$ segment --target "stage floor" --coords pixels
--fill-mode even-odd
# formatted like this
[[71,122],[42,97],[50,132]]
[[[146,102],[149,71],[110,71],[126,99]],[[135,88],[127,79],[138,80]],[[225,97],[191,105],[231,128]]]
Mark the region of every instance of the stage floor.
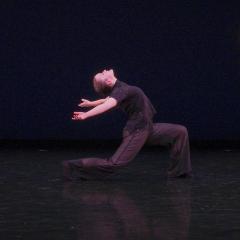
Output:
[[101,181],[65,182],[62,177],[61,161],[84,157],[97,156],[106,157],[111,155],[114,149],[81,147],[69,149],[59,149],[49,148],[42,149],[34,148],[0,148],[0,160],[1,164],[0,173],[0,240],[13,240],[17,239],[32,240],[83,240],[142,239],[152,240],[159,239],[163,240],[190,239],[208,240],[221,239],[225,240],[240,239],[240,173],[240,149],[192,149],[191,154],[194,177],[190,179],[167,180],[166,175],[168,160],[168,153],[166,149],[147,148],[142,150],[136,158],[127,168],[123,169],[115,176],[108,180]]

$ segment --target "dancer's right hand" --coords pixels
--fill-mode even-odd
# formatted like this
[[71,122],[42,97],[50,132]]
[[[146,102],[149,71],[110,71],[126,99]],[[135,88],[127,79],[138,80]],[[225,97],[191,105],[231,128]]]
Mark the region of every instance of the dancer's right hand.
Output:
[[91,101],[90,101],[86,99],[81,99],[82,102],[79,103],[78,106],[83,107],[91,107],[92,105],[91,106]]

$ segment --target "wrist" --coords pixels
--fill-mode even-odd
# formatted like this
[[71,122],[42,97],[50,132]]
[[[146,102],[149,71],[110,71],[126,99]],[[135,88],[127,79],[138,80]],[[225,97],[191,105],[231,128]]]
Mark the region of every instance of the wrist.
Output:
[[82,116],[83,120],[87,119],[89,117],[87,112],[85,112]]
[[94,101],[90,101],[89,103],[89,107],[94,107],[95,106]]

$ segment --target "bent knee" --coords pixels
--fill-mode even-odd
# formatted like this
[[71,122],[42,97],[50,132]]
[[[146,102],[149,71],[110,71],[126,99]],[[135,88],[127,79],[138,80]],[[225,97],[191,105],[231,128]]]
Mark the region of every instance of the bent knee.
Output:
[[188,135],[188,131],[186,127],[182,125],[177,125],[177,128],[176,129],[179,135],[183,136]]

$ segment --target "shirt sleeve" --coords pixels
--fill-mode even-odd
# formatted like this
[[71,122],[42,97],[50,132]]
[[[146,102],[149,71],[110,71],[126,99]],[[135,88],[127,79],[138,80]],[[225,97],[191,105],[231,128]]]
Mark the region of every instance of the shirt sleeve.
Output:
[[116,88],[118,89],[114,89],[110,94],[109,97],[110,97],[114,98],[117,102],[118,104],[121,103],[125,98],[126,100],[127,94],[125,90],[124,92],[122,88]]

